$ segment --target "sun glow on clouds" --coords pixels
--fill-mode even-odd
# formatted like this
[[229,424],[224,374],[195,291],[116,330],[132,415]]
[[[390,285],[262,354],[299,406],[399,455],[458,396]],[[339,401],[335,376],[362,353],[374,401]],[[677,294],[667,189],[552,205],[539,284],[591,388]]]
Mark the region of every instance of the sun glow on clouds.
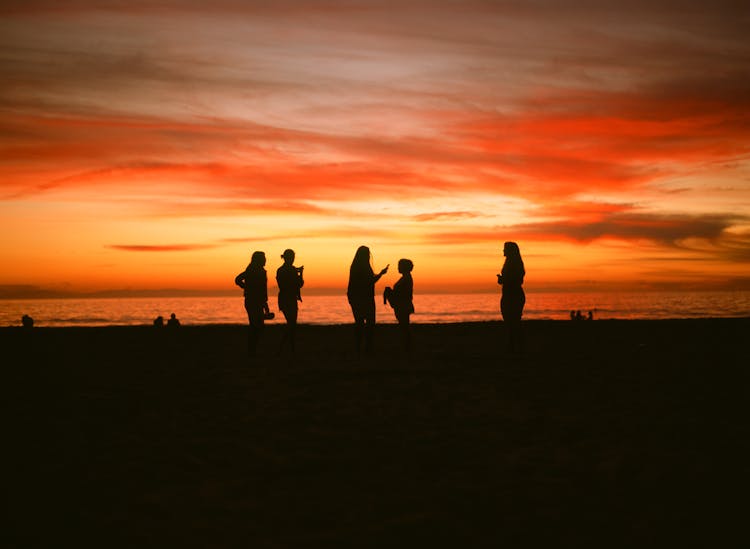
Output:
[[690,9],[673,12],[666,2],[612,1],[582,8],[556,2],[415,2],[307,3],[198,2],[97,3],[80,0],[63,5],[49,2],[4,3],[1,10],[0,167],[0,251],[4,264],[0,284],[50,284],[81,289],[133,288],[232,289],[231,280],[256,248],[267,251],[271,271],[285,247],[295,248],[306,269],[309,288],[341,290],[356,246],[369,244],[377,267],[410,256],[420,291],[494,290],[503,240],[518,240],[526,259],[531,287],[592,287],[669,284],[747,286],[750,255],[750,90],[747,77],[746,13],[729,3],[688,2]]

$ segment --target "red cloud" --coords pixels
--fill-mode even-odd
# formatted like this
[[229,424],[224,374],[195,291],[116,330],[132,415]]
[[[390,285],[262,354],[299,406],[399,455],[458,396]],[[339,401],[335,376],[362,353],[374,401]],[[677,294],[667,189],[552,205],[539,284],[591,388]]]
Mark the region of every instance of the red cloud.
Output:
[[230,120],[179,121],[145,117],[108,116],[104,113],[84,115],[6,115],[0,122],[0,144],[7,159],[0,166],[0,184],[6,197],[26,196],[49,189],[88,186],[106,195],[108,185],[155,188],[160,184],[178,184],[193,196],[224,200],[229,208],[246,200],[299,203],[312,199],[357,200],[386,196],[423,196],[437,192],[463,194],[467,188],[546,202],[588,192],[607,191],[627,192],[664,177],[703,167],[708,162],[730,162],[750,153],[750,101],[738,93],[681,95],[667,86],[662,90],[625,93],[586,91],[549,93],[522,102],[511,115],[483,114],[473,111],[412,113],[436,129],[430,138],[349,135],[344,129],[338,134],[283,128]]
[[715,161],[729,161],[740,158],[750,152],[750,100],[731,96],[725,98],[672,96],[636,92],[629,94],[588,91],[590,92],[549,94],[545,98],[527,102],[514,115],[489,115],[458,124],[451,135],[461,146],[473,151],[486,165],[515,175],[516,180],[508,192],[541,198],[552,195],[560,197],[595,190],[624,190]]

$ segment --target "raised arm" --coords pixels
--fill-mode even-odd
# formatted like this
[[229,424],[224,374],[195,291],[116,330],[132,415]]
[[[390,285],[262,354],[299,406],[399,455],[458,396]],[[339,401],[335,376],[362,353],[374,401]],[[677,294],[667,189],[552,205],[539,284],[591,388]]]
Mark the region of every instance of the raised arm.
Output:
[[387,273],[389,267],[388,263],[377,275],[374,275],[373,279],[373,283],[376,283],[383,275]]

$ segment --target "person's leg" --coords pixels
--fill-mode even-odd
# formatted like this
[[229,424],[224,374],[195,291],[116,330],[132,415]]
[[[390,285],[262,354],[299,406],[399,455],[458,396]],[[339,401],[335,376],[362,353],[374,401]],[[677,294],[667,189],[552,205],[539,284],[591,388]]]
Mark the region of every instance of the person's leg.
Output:
[[354,319],[354,332],[355,346],[356,356],[359,357],[361,353],[361,348],[364,331],[365,327],[364,325],[365,319],[364,315],[359,307],[352,306],[352,311]]
[[368,304],[364,312],[365,351],[368,355],[373,353],[373,335],[375,322],[376,320],[375,306],[374,301],[370,304]]
[[411,340],[410,319],[410,315],[401,313],[397,315],[401,340],[401,345],[404,352],[408,354],[411,349]]
[[504,322],[506,326],[507,334],[507,351],[512,354],[521,351],[519,346],[521,342],[519,334],[520,328],[520,324],[521,312],[523,305],[515,296],[509,296],[503,295],[501,302],[501,311]]
[[294,308],[287,308],[282,311],[286,320],[286,324],[280,347],[280,352],[285,342],[288,342],[293,355],[294,354],[296,345],[295,344],[298,310],[295,306]]
[[248,329],[247,348],[248,352],[248,356],[253,357],[255,356],[258,338],[258,334],[252,320],[249,320]]
[[508,328],[507,349],[510,354],[515,354],[517,350],[517,335],[518,323],[515,318],[508,321],[507,320]]
[[515,312],[516,314],[516,320],[515,335],[516,341],[515,345],[517,354],[523,355],[525,350],[525,342],[521,319],[522,319],[522,315],[525,304],[525,294],[521,293],[516,304],[517,308]]
[[257,345],[262,331],[264,327],[264,319],[262,307],[256,308],[249,306],[246,302],[246,309],[248,316],[249,327],[248,334],[248,353],[250,357],[254,357],[257,350]]

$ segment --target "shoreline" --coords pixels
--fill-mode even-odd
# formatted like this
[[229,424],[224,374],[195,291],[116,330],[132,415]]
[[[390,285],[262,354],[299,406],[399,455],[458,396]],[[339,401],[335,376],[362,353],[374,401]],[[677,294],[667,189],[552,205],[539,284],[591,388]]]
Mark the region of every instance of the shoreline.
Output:
[[[750,321],[750,316],[702,316],[698,317],[642,318],[596,318],[592,320],[578,320],[545,318],[523,319],[522,324],[543,324],[548,323],[582,325],[580,324],[621,322],[630,323],[645,323],[654,322],[659,323],[682,322]],[[83,324],[57,325],[53,326],[42,324],[35,324],[32,330],[100,329],[157,329],[169,330],[166,326],[158,329],[149,323],[137,324],[113,324],[93,325]],[[503,324],[503,319],[489,320],[449,321],[441,322],[411,322],[411,326],[437,326],[486,325]],[[179,328],[236,328],[247,327],[247,323],[208,323],[204,324],[182,323]],[[298,327],[334,328],[353,326],[354,322],[329,323],[331,324],[298,322]],[[286,323],[282,321],[266,322],[265,327],[269,329],[283,328]],[[375,328],[381,327],[396,326],[396,321],[377,321]],[[19,324],[13,325],[0,326],[0,331],[4,330],[25,329]]]

